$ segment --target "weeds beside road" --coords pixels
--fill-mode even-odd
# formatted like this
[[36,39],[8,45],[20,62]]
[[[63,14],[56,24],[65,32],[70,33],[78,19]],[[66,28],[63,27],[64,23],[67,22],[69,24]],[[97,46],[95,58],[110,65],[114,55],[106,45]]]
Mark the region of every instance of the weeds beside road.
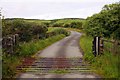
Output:
[[80,39],[80,45],[84,53],[84,57],[83,57],[85,61],[89,62],[94,70],[95,70],[96,73],[101,75],[102,77],[109,78],[118,78],[118,63],[119,65],[118,55],[113,55],[113,54],[106,51],[104,51],[103,55],[95,57],[94,56],[92,52],[92,40],[93,38],[89,36],[83,35],[82,36]]

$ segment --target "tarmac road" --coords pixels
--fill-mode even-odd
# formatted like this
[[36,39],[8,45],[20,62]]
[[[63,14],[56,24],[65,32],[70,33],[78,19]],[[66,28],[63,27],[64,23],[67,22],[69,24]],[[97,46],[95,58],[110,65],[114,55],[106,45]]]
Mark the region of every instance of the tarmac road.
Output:
[[82,58],[83,55],[82,54],[79,47],[79,40],[81,35],[82,34],[77,32],[71,31],[71,35],[67,37],[66,37],[63,39],[59,41],[48,47],[41,52],[40,53],[38,56],[41,57],[56,58],[59,57],[63,57],[70,58],[77,57]]
[[[78,32],[72,31],[71,30],[71,35],[57,42],[46,48],[42,51],[39,52],[37,56],[38,57],[38,61],[36,61],[41,63],[37,64],[37,65],[41,66],[41,65],[45,66],[43,65],[51,66],[58,65],[58,67],[61,65],[69,65],[71,63],[64,59],[69,58],[74,58],[78,59],[76,58],[82,59],[83,55],[80,49],[79,44],[79,40],[82,34]],[[86,72],[84,73],[78,72],[77,74],[76,72],[74,73],[59,74],[51,73],[39,75],[37,75],[33,72],[34,73],[25,72],[27,73],[21,73],[23,74],[19,75],[19,78],[99,78],[99,76],[93,73]],[[49,61],[45,61],[48,62],[44,64],[44,61],[45,59]],[[57,60],[58,58],[58,61],[52,60],[55,58]],[[39,59],[40,56],[40,58],[43,57],[43,59]],[[37,72],[39,73],[38,70]],[[77,63],[77,60],[76,61]]]

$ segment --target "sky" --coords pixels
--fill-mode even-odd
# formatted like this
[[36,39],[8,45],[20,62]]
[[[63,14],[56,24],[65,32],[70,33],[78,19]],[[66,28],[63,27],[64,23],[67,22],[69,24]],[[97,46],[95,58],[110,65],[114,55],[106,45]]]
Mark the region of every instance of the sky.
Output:
[[6,18],[18,18],[35,19],[44,19],[48,20],[52,19],[69,18],[86,18],[93,15],[93,14],[98,13],[102,10],[102,8],[105,4],[109,4],[114,3],[120,1],[118,0],[0,0],[0,10],[2,11],[2,15]]

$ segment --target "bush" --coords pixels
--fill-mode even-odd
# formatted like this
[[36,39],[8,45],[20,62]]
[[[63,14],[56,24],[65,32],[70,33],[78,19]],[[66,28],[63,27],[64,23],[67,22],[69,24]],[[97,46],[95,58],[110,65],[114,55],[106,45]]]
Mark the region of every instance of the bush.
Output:
[[63,23],[54,23],[53,22],[52,27],[62,27],[63,25]]
[[45,35],[48,30],[46,25],[42,24],[33,24],[31,28],[32,34],[36,36],[37,39],[40,39],[45,38]]
[[83,29],[82,28],[82,22],[73,22],[70,24],[71,28]]
[[62,28],[57,28],[52,31],[56,34],[63,34],[67,36],[69,35],[69,32],[66,30]]
[[65,28],[69,28],[70,26],[70,24],[65,24],[63,25]]

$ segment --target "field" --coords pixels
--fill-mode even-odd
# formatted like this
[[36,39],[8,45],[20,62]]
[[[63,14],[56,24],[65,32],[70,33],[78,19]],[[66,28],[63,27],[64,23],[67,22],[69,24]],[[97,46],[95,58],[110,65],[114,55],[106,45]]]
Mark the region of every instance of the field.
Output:
[[49,23],[47,24],[51,23],[51,20],[39,20],[35,19],[37,20],[31,19],[32,20],[28,19],[26,19],[23,21],[30,22],[34,22],[38,24]]

